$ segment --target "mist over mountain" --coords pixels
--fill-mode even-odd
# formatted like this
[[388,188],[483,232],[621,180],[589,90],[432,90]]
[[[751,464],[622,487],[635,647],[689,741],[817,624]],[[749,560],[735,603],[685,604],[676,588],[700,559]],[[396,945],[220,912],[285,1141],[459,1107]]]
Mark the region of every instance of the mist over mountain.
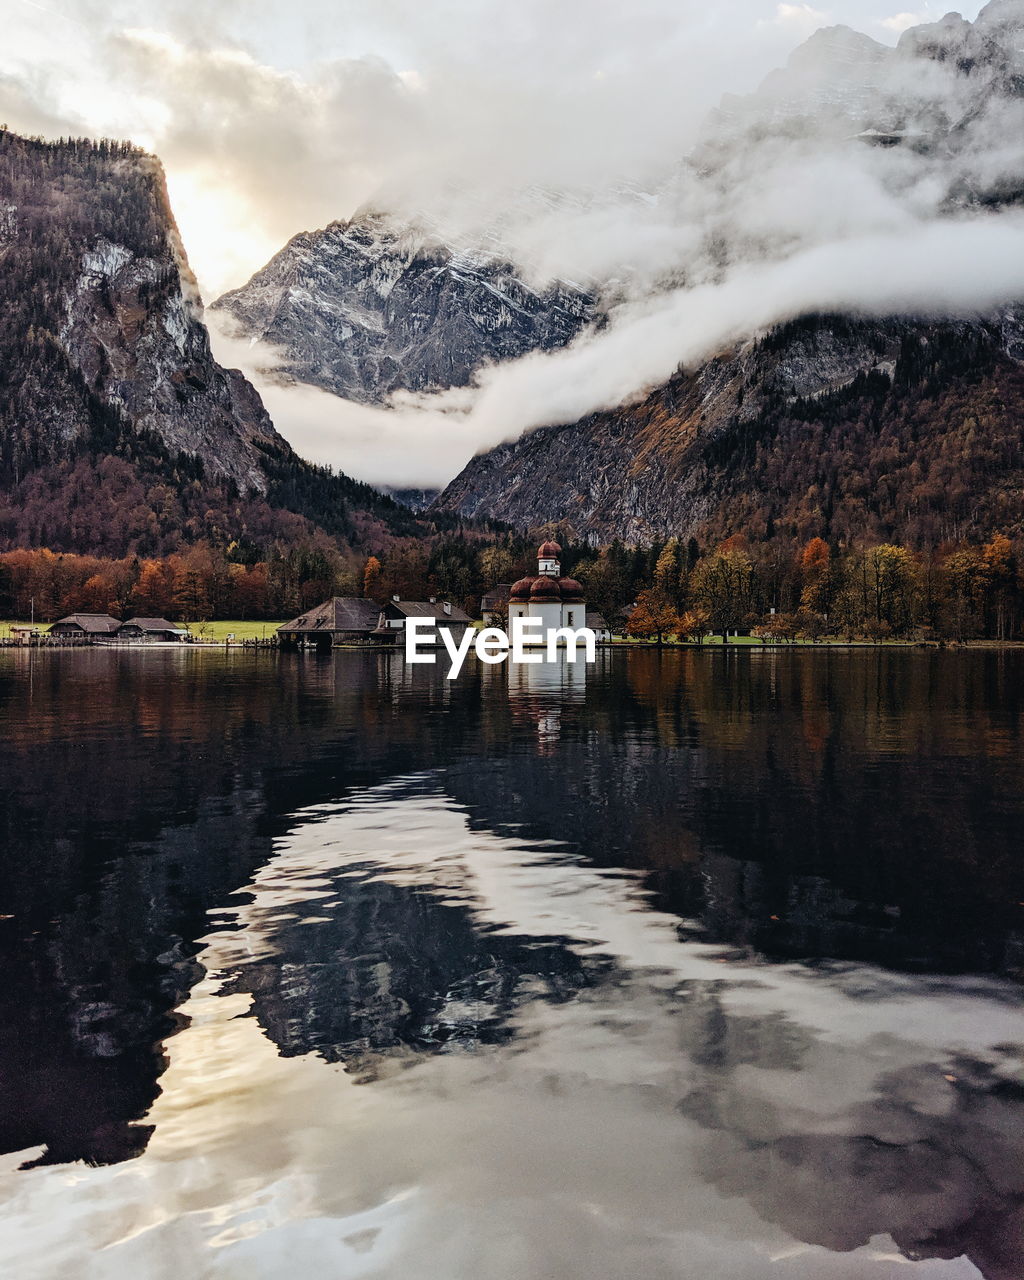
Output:
[[[439,161],[436,185],[392,182],[394,202],[295,237],[251,281],[216,304],[214,360],[188,271],[140,243],[123,258],[116,237],[87,234],[70,258],[32,269],[61,273],[58,308],[74,295],[68,316],[24,327],[28,347],[44,332],[58,335],[41,382],[31,357],[12,362],[24,407],[6,430],[10,476],[58,463],[51,419],[80,447],[101,420],[116,453],[152,437],[169,458],[198,458],[206,474],[256,494],[281,495],[265,477],[268,451],[297,466],[265,416],[302,452],[422,503],[430,490],[450,485],[432,509],[447,516],[494,515],[516,524],[561,519],[593,540],[616,533],[718,526],[729,509],[715,498],[746,483],[754,438],[847,459],[827,485],[845,495],[848,474],[878,471],[867,437],[850,457],[826,435],[813,446],[784,426],[790,416],[872,380],[901,378],[900,414],[921,368],[919,415],[944,377],[962,379],[949,334],[984,354],[982,375],[1011,377],[1019,357],[1016,307],[1024,296],[1024,0],[997,0],[970,23],[958,15],[906,30],[894,47],[839,25],[815,33],[752,94],[727,96],[672,155],[663,136],[644,158],[645,180],[598,180],[565,162],[565,188],[526,182],[481,161],[462,190]],[[873,392],[867,420],[895,433],[910,459],[918,436],[884,417],[897,408]],[[53,369],[60,348],[92,397],[86,416]],[[660,403],[658,441],[633,442],[628,424]],[[988,512],[989,466],[967,462],[970,490]],[[232,62],[232,93],[255,85],[258,71],[245,59]],[[146,56],[179,66],[181,49],[148,41]],[[994,399],[977,420],[1004,422],[1011,410]],[[946,459],[956,451],[936,436],[929,448]],[[867,324],[844,338],[834,319]],[[592,451],[606,424],[610,434],[598,459]],[[32,388],[44,388],[33,427]],[[804,477],[807,468],[792,464],[781,478]],[[933,342],[935,360],[914,354]],[[730,463],[731,439],[746,442]]]
[[[675,188],[704,202],[694,219],[702,241],[688,263],[687,280],[647,306],[613,310],[608,331],[564,354],[558,373],[599,409],[572,422],[566,412],[551,413],[550,424],[475,458],[437,501],[437,509],[492,516],[525,525],[556,521],[594,541],[784,529],[796,536],[904,538],[923,546],[1001,525],[1020,533],[1024,508],[1021,377],[1021,205],[1024,177],[1024,4],[999,0],[971,24],[954,15],[905,33],[895,51],[843,27],[818,33],[751,97],[725,101]],[[618,374],[639,384],[641,371],[674,361],[679,369],[638,399]],[[513,385],[510,369],[482,397],[490,405]]]
[[[388,413],[334,408],[328,398],[291,417],[287,395],[275,401],[275,421],[322,457],[333,457],[375,482],[427,487],[450,480],[451,456],[514,441],[520,434],[639,402],[682,369],[691,371],[778,325],[811,314],[995,319],[1024,295],[1024,166],[1019,139],[1024,136],[1024,2],[998,0],[971,23],[955,15],[905,31],[895,48],[842,26],[819,30],[752,94],[726,97],[704,122],[687,154],[666,159],[660,176],[643,188],[614,186],[580,200],[571,194],[487,211],[487,201],[453,200],[431,231],[451,258],[501,252],[502,276],[519,280],[541,297],[560,280],[578,281],[590,305],[573,326],[506,327],[517,339],[501,348],[478,340],[469,294],[449,291],[434,309],[399,291],[359,329],[345,311],[373,292],[375,265],[347,256],[333,293],[322,232],[312,240],[317,289],[283,279],[289,249],[228,302],[234,311],[254,302],[244,330],[254,339],[271,330],[280,307],[278,361],[285,372],[324,387],[346,363],[346,344],[359,374],[339,377],[334,389],[361,401],[386,403]],[[387,464],[402,456],[401,475],[390,477],[376,455],[348,442],[371,434],[388,443]],[[414,215],[398,206],[389,219],[395,235],[413,244]],[[418,279],[430,272],[430,250],[414,256],[408,270]],[[407,363],[406,390],[392,362],[401,351]],[[441,387],[446,348],[453,373],[447,391]],[[476,341],[477,364],[467,358],[466,332]]]

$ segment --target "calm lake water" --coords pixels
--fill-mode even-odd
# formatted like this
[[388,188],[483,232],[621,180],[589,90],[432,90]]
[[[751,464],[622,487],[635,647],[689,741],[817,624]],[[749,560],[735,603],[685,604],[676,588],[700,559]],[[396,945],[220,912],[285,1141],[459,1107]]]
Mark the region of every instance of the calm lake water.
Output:
[[4,1277],[252,1280],[300,1275],[361,1280],[703,1280],[1024,1277],[1024,652],[606,652],[597,667],[467,668],[457,683],[391,655],[77,650],[61,653],[0,651],[0,1251]]

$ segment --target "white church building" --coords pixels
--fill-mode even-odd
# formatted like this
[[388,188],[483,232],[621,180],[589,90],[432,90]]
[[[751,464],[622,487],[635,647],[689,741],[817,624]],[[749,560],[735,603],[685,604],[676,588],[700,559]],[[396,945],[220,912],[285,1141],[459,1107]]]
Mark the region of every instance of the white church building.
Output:
[[581,584],[574,579],[560,576],[561,546],[551,541],[541,544],[538,553],[538,576],[522,578],[512,586],[509,596],[508,613],[509,620],[518,617],[540,618],[545,630],[564,628],[580,629],[588,625],[586,607]]

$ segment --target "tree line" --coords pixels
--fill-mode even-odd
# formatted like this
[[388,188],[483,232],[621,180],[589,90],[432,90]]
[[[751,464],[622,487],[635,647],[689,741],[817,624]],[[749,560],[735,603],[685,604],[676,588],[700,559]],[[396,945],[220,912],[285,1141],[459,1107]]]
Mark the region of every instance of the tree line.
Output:
[[[837,637],[873,640],[918,638],[1014,640],[1024,638],[1024,548],[999,532],[984,542],[917,551],[892,543],[843,548],[816,537],[803,544],[752,541],[740,533],[709,547],[675,538],[639,548],[616,542],[601,550],[570,542],[564,547],[562,571],[581,580],[589,607],[603,614],[615,632],[660,641],[676,638],[700,642],[709,635],[751,634],[767,642]],[[235,540],[222,548],[207,542],[165,556],[109,558],[34,549],[0,553],[0,617],[53,621],[74,611],[149,616],[188,621],[226,619],[283,621],[335,595],[386,599],[449,599],[477,617],[483,593],[536,572],[536,538],[456,530],[430,541],[398,540],[369,557],[341,551],[323,536],[292,545],[276,543],[257,559],[252,547]]]

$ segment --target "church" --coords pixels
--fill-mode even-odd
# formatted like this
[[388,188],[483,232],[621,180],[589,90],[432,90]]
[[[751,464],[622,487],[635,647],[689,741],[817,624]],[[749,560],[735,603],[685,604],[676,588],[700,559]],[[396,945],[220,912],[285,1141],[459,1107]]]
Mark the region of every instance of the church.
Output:
[[580,629],[588,625],[582,585],[574,579],[560,576],[561,546],[549,540],[540,546],[538,553],[538,576],[522,578],[512,586],[509,596],[508,612],[509,620],[518,617],[541,618],[545,630],[564,628]]

